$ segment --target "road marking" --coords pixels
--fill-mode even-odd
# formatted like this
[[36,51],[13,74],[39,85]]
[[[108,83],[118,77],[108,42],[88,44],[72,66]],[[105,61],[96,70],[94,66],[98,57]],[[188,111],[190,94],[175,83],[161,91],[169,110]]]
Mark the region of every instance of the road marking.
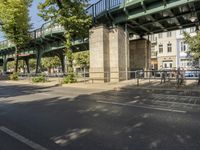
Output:
[[199,99],[200,101],[200,97],[194,96],[188,96],[176,95],[172,95],[166,94],[168,95],[162,94],[151,94],[154,96],[160,96],[160,98],[167,97],[172,97],[181,98],[185,98],[189,99],[187,98]]
[[136,107],[139,108],[150,109],[164,111],[172,112],[183,113],[187,113],[187,111],[177,110],[173,109],[161,108],[149,105],[150,106],[141,106],[128,103],[122,103],[114,102],[100,101],[96,101],[99,103],[108,104],[122,106]]
[[51,94],[47,93],[39,93],[37,94],[48,96],[52,95]]
[[1,131],[9,135],[19,141],[27,145],[35,150],[48,150],[48,149],[30,140],[26,138],[11,130],[3,126],[1,126],[0,129]]

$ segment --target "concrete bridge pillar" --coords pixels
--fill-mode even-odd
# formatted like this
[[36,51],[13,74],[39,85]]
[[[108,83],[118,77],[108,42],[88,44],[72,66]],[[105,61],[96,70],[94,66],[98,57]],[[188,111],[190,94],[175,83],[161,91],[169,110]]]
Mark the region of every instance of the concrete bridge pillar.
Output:
[[125,72],[129,66],[126,62],[128,55],[127,57],[126,47],[127,37],[125,33],[123,28],[119,27],[110,28],[110,29],[105,26],[101,25],[102,26],[95,27],[90,30],[89,47],[90,45],[90,78],[92,78],[95,82],[99,81],[100,82],[118,82],[126,79],[126,72]]
[[102,25],[97,27],[93,27],[90,31],[89,45],[90,47],[90,77],[93,81],[98,82],[96,81],[103,82],[117,82],[128,79],[130,77],[127,72],[131,69],[132,70],[136,70],[141,69],[146,70],[150,69],[150,46],[151,46],[149,41],[145,39],[140,39],[129,41],[128,32],[123,29],[125,28],[119,27],[107,28],[106,26]]
[[136,39],[138,40],[134,40],[130,41],[130,66],[131,70],[138,70],[142,69],[145,70],[149,70],[150,68],[151,51],[150,46],[151,46],[150,41],[149,41],[145,39]]
[[126,80],[126,71],[129,70],[129,63],[127,62],[128,54],[128,38],[123,28],[121,27],[117,27],[110,29],[109,36],[109,42],[110,68],[110,81],[113,82],[118,82],[124,80]]
[[7,72],[7,63],[8,61],[6,57],[4,58],[3,59],[3,72]]
[[110,70],[109,63],[110,65],[109,46],[109,29],[106,27],[102,25],[101,26],[95,27],[90,30],[89,44],[90,54],[90,78],[94,80],[96,82],[109,82],[110,80],[110,73],[109,75]]

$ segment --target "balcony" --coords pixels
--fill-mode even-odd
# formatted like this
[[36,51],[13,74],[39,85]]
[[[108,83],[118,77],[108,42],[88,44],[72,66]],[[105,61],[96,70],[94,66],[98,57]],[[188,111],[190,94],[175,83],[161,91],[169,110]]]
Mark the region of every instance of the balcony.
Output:
[[157,58],[157,51],[151,51],[151,58]]

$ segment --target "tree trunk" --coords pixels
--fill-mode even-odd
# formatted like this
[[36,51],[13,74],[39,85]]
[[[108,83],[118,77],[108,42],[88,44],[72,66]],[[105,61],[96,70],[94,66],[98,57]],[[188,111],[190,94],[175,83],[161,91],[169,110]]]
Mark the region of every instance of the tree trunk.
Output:
[[18,73],[18,48],[19,47],[15,46],[15,59],[14,57],[15,64],[15,68],[14,72],[17,73]]
[[71,73],[69,74],[73,73],[73,55],[72,57],[73,54],[71,48],[72,43],[71,42],[71,36],[69,32],[67,32],[65,33],[66,41],[66,53],[68,64],[68,73]]

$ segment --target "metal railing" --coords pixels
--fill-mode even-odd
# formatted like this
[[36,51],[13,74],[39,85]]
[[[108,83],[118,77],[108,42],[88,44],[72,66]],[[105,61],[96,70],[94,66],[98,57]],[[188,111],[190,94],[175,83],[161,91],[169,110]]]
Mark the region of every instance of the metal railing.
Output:
[[160,81],[161,84],[163,84],[167,82],[171,82],[175,81],[175,83],[179,86],[183,84],[185,80],[186,81],[193,80],[198,82],[198,86],[200,83],[200,70],[194,69],[196,70],[182,70],[176,69],[178,70],[151,70],[147,71],[139,70],[137,72],[137,80],[138,80],[142,79],[151,81],[156,80]]
[[[75,73],[75,79],[79,82],[85,82],[83,83],[90,82],[92,83],[97,82],[118,82],[126,80],[133,80],[133,83],[138,86],[144,83],[146,84],[155,82],[160,84],[173,83],[172,85],[180,86],[185,84],[186,81],[191,81],[194,83],[200,84],[200,70],[151,70],[147,71],[141,70],[137,70],[135,71],[131,71],[125,72],[127,71],[113,72],[96,72],[80,71]],[[47,80],[53,79],[57,79],[59,83],[67,74],[59,73],[53,73],[51,74],[47,74],[45,75]],[[34,73],[30,74],[20,74],[20,79],[23,80],[29,80],[31,81],[33,77],[39,76],[42,74],[37,74]],[[6,79],[5,77],[4,75],[4,79]]]
[[105,12],[118,7],[125,1],[123,0],[100,0],[94,4],[89,6],[86,10],[88,15],[91,15],[93,17],[98,17],[96,16],[100,15]]

